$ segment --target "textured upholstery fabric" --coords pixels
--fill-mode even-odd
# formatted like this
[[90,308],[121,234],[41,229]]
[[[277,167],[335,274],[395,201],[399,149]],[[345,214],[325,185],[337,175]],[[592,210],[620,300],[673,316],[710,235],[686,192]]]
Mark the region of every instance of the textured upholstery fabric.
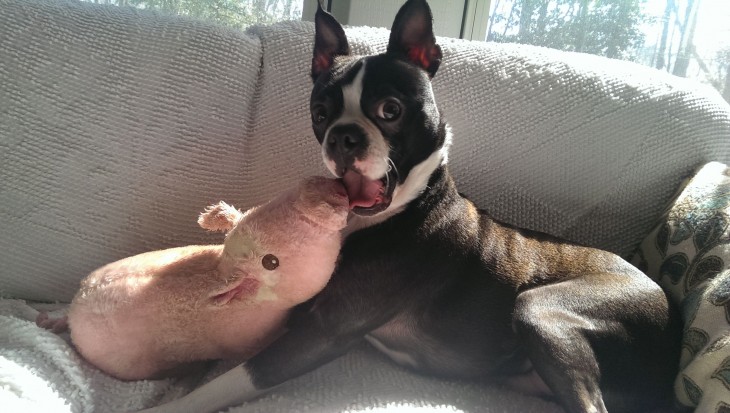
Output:
[[[69,301],[83,275],[106,262],[151,249],[220,240],[197,228],[194,217],[208,204],[223,199],[242,208],[257,204],[304,175],[325,173],[308,118],[309,68],[313,30],[311,23],[286,23],[240,32],[182,18],[173,18],[142,11],[50,0],[4,0],[0,5],[0,195],[0,294],[17,298]],[[623,253],[629,253],[645,235],[682,177],[707,160],[729,161],[730,109],[717,93],[696,84],[629,63],[532,47],[441,39],[445,59],[433,82],[441,110],[454,129],[454,142],[450,159],[461,190],[501,220]],[[383,29],[350,28],[347,34],[356,53],[384,50],[389,32]]]
[[497,217],[523,227],[533,228],[585,244],[627,255],[643,239],[682,178],[707,161],[727,159],[730,153],[730,107],[713,89],[635,64],[593,56],[518,45],[455,42],[446,46],[446,61],[453,60],[434,82],[436,94],[454,130],[454,145],[451,153],[452,169],[464,192]]
[[151,249],[206,241],[206,234],[196,224],[197,215],[207,204],[221,199],[240,200],[241,171],[246,163],[247,125],[252,119],[262,51],[258,38],[198,22],[123,9],[70,2],[1,1],[0,6],[0,219],[0,295],[31,299],[70,301],[81,278],[100,264]]
[[[326,173],[308,121],[309,66],[314,27],[307,23],[286,23],[239,32],[188,19],[161,16],[151,12],[78,3],[67,0],[0,0],[0,296],[31,300],[70,301],[82,277],[95,268],[113,260],[151,249],[221,241],[196,227],[196,216],[205,206],[222,199],[242,208],[258,204],[305,175]],[[682,178],[707,160],[730,161],[730,109],[715,92],[693,83],[631,64],[532,47],[440,39],[445,59],[433,83],[440,107],[455,131],[450,163],[462,191],[502,220],[627,254],[646,235]],[[395,406],[412,406],[410,411],[557,412],[555,404],[520,396],[499,387],[439,380],[410,374],[365,346],[232,412],[315,411],[319,412],[384,411]],[[125,383],[112,380],[84,363],[61,338],[33,326],[34,310],[20,300],[0,300],[0,406],[20,407],[11,411],[53,411],[92,412],[154,404],[163,392],[168,399],[190,389],[189,383],[162,381]],[[347,28],[355,52],[384,50],[388,32],[381,29]],[[48,392],[25,391],[42,385]]]

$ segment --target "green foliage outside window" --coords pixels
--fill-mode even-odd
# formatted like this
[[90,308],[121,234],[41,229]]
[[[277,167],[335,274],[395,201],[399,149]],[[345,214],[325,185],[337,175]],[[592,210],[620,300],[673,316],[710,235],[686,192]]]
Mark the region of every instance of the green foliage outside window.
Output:
[[724,22],[722,12],[730,14],[727,0],[492,0],[487,35],[489,41],[524,43],[569,51],[582,52],[638,62],[683,77],[695,78],[712,85],[730,102],[730,32],[726,29],[721,35],[700,37],[703,27],[698,26],[711,20]]
[[526,43],[564,50],[589,53],[615,58],[629,59],[635,56],[636,52],[644,43],[644,34],[637,28],[652,18],[642,13],[639,0],[550,0],[526,0],[520,1],[494,0],[494,11],[491,15],[487,40],[502,42]]

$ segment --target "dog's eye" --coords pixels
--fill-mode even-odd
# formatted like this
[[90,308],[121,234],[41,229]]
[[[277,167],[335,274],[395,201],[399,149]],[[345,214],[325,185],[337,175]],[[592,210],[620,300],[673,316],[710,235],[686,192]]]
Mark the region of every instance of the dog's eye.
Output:
[[311,111],[312,121],[315,124],[319,124],[323,122],[327,119],[327,111],[325,107],[321,105],[314,106]]
[[395,100],[389,99],[379,104],[376,113],[377,117],[386,120],[391,121],[396,119],[400,116],[401,112],[401,107],[399,103]]
[[267,270],[271,271],[277,268],[280,264],[279,260],[275,255],[271,254],[266,254],[262,259],[262,266]]

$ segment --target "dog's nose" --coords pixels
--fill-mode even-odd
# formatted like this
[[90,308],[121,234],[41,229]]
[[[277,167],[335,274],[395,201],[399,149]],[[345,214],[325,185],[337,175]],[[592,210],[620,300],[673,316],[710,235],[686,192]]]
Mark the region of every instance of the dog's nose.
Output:
[[339,148],[336,148],[345,152],[349,152],[355,149],[362,140],[360,137],[350,134],[345,134],[340,136],[334,136],[330,135],[328,142],[330,146],[335,146]]
[[365,152],[367,143],[364,131],[357,125],[337,125],[329,133],[326,141],[328,152],[335,157],[357,157]]

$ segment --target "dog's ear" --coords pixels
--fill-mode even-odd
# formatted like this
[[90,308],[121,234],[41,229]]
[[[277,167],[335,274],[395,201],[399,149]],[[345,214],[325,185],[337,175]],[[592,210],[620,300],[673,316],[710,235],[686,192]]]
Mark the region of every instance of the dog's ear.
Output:
[[350,49],[344,30],[337,20],[330,14],[324,10],[318,1],[318,8],[315,17],[315,42],[313,54],[311,73],[313,82],[318,78],[320,74],[330,69],[333,63],[335,56],[342,55],[350,55]]
[[430,78],[434,76],[440,64],[442,56],[441,49],[437,44],[433,32],[431,11],[425,0],[408,0],[401,8],[395,18],[391,31],[387,53],[400,55],[428,72]]

